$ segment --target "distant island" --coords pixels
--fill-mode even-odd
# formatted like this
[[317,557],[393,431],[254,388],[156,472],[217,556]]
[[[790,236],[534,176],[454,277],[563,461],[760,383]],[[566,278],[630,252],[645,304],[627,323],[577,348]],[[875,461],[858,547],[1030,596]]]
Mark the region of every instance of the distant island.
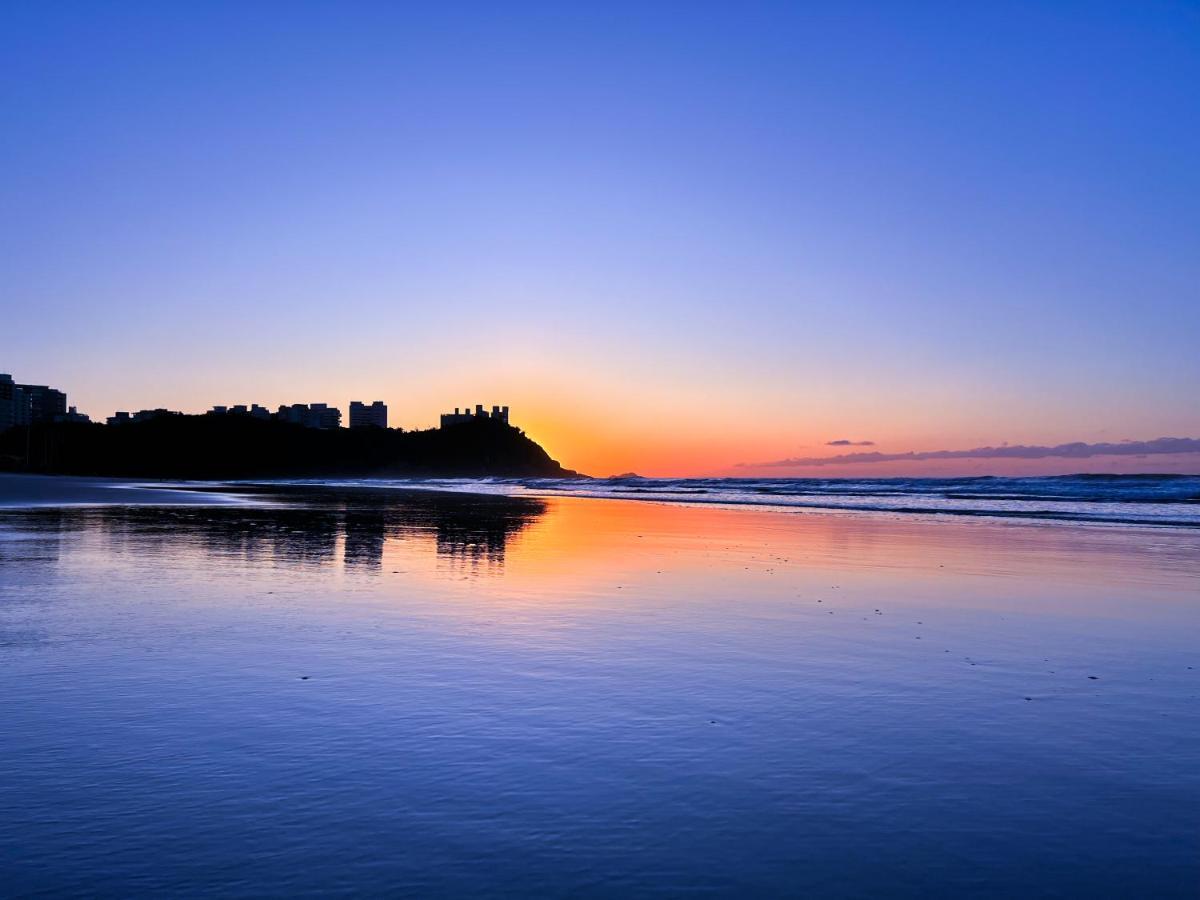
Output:
[[172,414],[112,425],[73,421],[43,422],[0,432],[0,470],[60,474],[205,480],[344,476],[353,477],[580,477],[553,460],[541,446],[503,419],[468,415],[435,429],[408,431],[383,427],[315,428],[292,422],[241,415],[194,415]]

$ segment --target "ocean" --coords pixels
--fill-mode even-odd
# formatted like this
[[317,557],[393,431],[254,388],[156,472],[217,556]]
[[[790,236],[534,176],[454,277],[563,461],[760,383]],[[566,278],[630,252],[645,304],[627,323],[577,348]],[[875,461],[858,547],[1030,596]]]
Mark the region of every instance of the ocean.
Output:
[[632,476],[597,479],[387,479],[311,480],[280,483],[412,488],[525,496],[570,496],[699,504],[712,504],[791,509],[842,510],[896,514],[978,516],[1104,524],[1125,524],[1200,527],[1200,476],[1152,475],[1083,475],[1015,478],[1011,477],[841,479],[647,478]]

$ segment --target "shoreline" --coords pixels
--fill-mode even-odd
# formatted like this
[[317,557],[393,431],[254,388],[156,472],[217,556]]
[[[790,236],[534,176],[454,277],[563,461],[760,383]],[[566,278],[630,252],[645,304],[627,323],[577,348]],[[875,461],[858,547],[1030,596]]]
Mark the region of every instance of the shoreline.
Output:
[[[640,479],[657,485],[651,488],[604,490],[603,479],[592,479],[568,487],[557,479],[506,478],[470,479],[429,477],[420,479],[352,478],[256,480],[237,481],[232,484],[266,487],[421,491],[539,499],[562,498],[613,500],[695,507],[812,513],[846,513],[940,519],[993,519],[1025,523],[1071,524],[1178,529],[1200,529],[1200,511],[1179,498],[1147,499],[1030,496],[1026,498],[976,496],[964,501],[978,504],[953,506],[965,499],[931,490],[926,493],[894,491],[870,492],[802,491],[794,493],[756,492],[761,479],[736,480],[746,489],[726,492],[702,486],[711,483],[711,479]],[[803,482],[833,486],[875,484],[874,480],[859,481],[798,479]],[[902,495],[912,500],[897,504],[861,502],[868,498]],[[933,485],[944,479],[909,479],[905,482]],[[1169,506],[1176,507],[1174,517],[1158,515]],[[1137,479],[1159,479],[1157,475],[1119,476]],[[1055,480],[1081,476],[1050,476]],[[991,480],[1004,481],[1003,476],[989,476]]]
[[143,506],[242,506],[247,502],[235,493],[205,490],[199,485],[184,487],[151,479],[141,480],[64,475],[33,475],[0,473],[0,511],[37,508],[138,505]]
[[891,507],[879,505],[823,503],[815,499],[804,502],[781,502],[758,498],[671,496],[577,491],[528,483],[527,479],[507,481],[431,478],[427,479],[215,480],[130,479],[113,477],[0,473],[0,510],[102,506],[265,506],[285,496],[354,492],[394,496],[400,493],[500,499],[617,501],[682,508],[883,518],[905,521],[1010,523],[1015,525],[1080,526],[1127,529],[1147,528],[1158,533],[1200,531],[1200,521],[1185,519],[1148,519],[1109,513],[1093,516],[1051,509],[957,509],[910,505]]

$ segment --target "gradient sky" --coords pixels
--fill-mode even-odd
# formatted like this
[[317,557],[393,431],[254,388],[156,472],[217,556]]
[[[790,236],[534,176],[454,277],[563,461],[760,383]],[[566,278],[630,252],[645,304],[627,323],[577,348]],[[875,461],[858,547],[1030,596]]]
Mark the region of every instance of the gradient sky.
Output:
[[[63,387],[85,413],[164,406],[197,412],[215,403],[387,400],[393,425],[428,427],[447,406],[499,402],[564,464],[592,473],[690,474],[728,472],[737,463],[841,453],[828,440],[871,440],[881,452],[1200,435],[1200,6],[1182,2],[711,4],[9,3],[0,11],[0,372]],[[1200,453],[1178,461],[1143,460],[1140,468],[1200,470]],[[1026,471],[992,459],[959,470]]]

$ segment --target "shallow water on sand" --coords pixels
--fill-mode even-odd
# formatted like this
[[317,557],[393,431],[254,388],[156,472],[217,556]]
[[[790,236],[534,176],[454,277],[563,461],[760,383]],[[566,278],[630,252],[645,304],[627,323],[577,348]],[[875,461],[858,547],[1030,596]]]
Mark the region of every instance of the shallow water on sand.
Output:
[[1189,531],[708,508],[573,498],[544,499],[299,488],[255,498],[266,506],[44,508],[0,511],[0,873],[6,894],[523,894],[996,895],[1194,896],[1200,874],[1200,534]]

